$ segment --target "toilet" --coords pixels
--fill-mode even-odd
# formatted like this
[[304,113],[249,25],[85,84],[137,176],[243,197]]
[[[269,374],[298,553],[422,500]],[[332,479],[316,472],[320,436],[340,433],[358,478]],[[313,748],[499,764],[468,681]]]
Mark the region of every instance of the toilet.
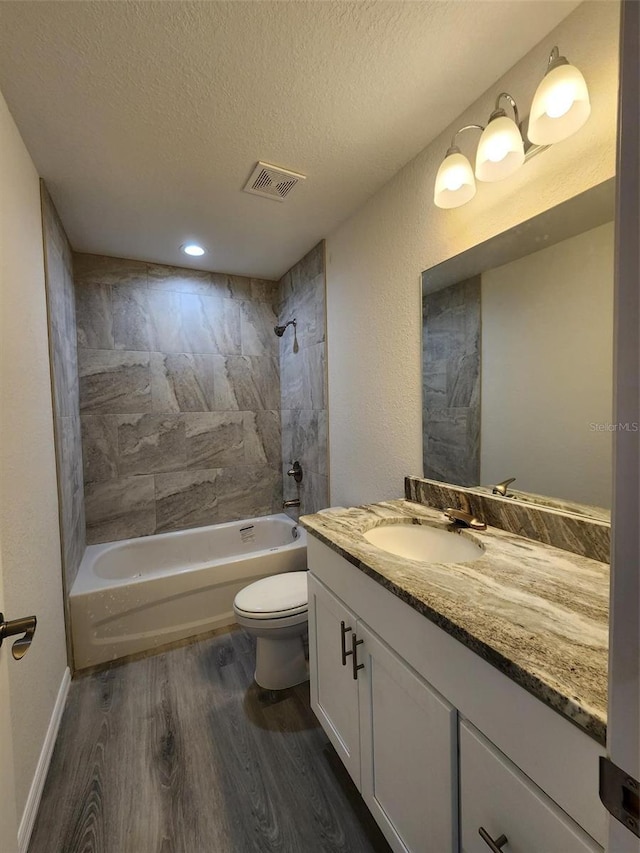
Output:
[[308,612],[307,571],[295,571],[269,576],[248,585],[236,595],[233,607],[237,622],[251,635],[257,638],[255,680],[258,685],[268,690],[278,690],[288,688],[308,680],[308,667],[305,657],[303,640],[307,632]]

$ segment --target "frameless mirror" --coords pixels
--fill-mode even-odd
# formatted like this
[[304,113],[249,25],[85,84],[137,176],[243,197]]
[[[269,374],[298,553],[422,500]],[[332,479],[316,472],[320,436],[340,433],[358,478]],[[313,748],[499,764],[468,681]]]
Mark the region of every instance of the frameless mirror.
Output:
[[576,512],[590,512],[588,506],[610,508],[612,468],[612,430],[635,425],[612,425],[613,284],[614,184],[613,178],[423,273],[422,280],[423,456],[425,477],[458,485],[491,488],[513,476],[517,479],[505,489],[507,496],[556,506]]

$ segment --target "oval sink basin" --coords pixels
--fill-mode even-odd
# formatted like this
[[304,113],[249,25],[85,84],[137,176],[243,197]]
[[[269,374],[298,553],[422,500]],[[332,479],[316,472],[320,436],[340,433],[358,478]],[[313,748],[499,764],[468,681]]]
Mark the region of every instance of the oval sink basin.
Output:
[[425,562],[452,563],[468,562],[477,559],[483,555],[483,548],[465,536],[456,533],[422,524],[397,523],[382,525],[363,533],[364,538],[370,543],[384,551],[405,558]]

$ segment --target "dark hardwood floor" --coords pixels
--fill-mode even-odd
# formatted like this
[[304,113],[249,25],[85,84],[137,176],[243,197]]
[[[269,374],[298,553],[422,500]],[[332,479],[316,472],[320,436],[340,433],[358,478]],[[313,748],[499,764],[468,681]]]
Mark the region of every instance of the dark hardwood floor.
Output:
[[239,630],[77,679],[72,685],[28,853],[295,853],[389,851],[387,846],[309,708],[308,685],[277,692],[262,691],[253,681],[254,651],[252,640]]

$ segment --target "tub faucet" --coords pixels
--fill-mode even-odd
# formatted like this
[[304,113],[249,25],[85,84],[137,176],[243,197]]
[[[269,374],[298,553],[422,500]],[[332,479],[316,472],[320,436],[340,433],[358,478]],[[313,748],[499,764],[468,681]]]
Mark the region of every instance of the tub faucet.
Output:
[[283,502],[283,508],[287,508],[300,507],[300,499],[290,499],[292,500],[287,500]]
[[492,492],[494,494],[498,494],[504,497],[508,496],[507,495],[507,489],[510,484],[517,479],[514,477],[505,480],[498,484],[493,487]]
[[462,492],[459,494],[460,504],[460,509],[448,507],[444,511],[445,516],[454,522],[456,522],[475,530],[485,530],[487,526],[486,523],[476,517],[472,512],[468,496]]

